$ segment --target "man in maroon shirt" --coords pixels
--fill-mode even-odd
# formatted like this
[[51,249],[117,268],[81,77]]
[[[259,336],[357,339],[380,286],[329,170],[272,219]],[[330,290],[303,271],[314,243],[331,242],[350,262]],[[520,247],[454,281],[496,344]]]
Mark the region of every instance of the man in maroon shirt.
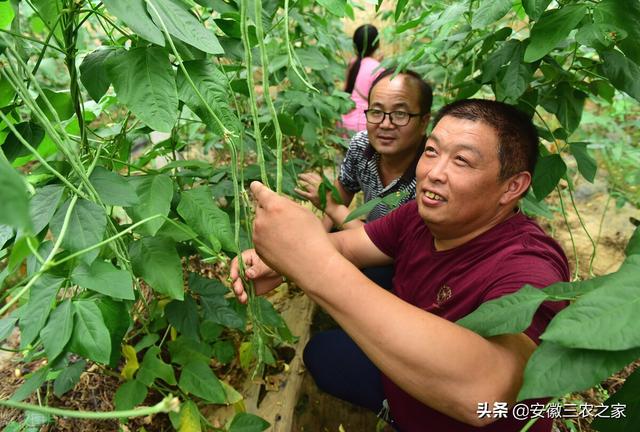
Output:
[[[381,378],[382,392],[387,399],[395,426],[402,431],[470,431],[480,427],[493,431],[517,431],[525,424],[510,417],[478,415],[478,404],[506,403],[512,407],[522,382],[524,367],[542,332],[559,307],[557,303],[542,304],[529,328],[522,333],[485,338],[454,323],[477,308],[480,304],[518,290],[525,284],[541,287],[569,278],[568,263],[560,247],[535,224],[517,211],[518,200],[527,192],[536,161],[538,140],[535,128],[529,119],[510,105],[493,101],[467,100],[451,104],[441,109],[416,170],[417,187],[416,201],[405,205],[385,217],[357,229],[326,235],[319,221],[310,212],[256,182],[250,186],[257,202],[254,236],[255,249],[243,252],[247,278],[253,279],[258,295],[274,288],[285,274],[329,313],[346,333],[322,335],[305,349],[305,360],[317,382],[328,364],[352,387],[365,386],[360,370],[374,370]],[[395,265],[394,292],[385,291],[363,276],[356,268],[391,263]],[[247,299],[235,259],[231,269],[233,288],[241,302]],[[530,430],[550,431],[550,421],[539,422]],[[343,347],[346,355],[322,355],[337,346]],[[350,381],[350,372],[358,378]]]

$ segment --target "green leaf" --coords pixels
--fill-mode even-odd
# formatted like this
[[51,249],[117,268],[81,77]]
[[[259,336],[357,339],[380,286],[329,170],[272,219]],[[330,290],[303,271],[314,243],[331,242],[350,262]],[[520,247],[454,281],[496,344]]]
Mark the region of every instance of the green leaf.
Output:
[[229,432],[261,432],[269,428],[270,424],[266,421],[260,417],[253,414],[241,412],[235,415],[229,427]]
[[235,245],[233,231],[228,214],[215,205],[210,188],[205,186],[193,189],[183,192],[181,200],[177,208],[178,212],[189,225],[201,236],[207,239],[215,250],[219,250],[220,244],[225,251],[235,252],[237,250]]
[[596,417],[593,421],[590,426],[596,430],[602,432],[633,432],[637,431],[640,424],[640,369],[636,369],[625,381],[622,387],[612,396],[603,403],[610,407],[617,404],[625,406],[625,415],[619,418]]
[[624,351],[605,351],[581,349],[570,349],[544,340],[530,358],[525,369],[524,383],[516,399],[521,400],[545,397],[562,396],[571,392],[584,390],[597,384],[640,356],[640,349],[636,348]]
[[522,0],[522,4],[527,14],[532,20],[538,20],[543,13],[551,2],[551,0]]
[[103,2],[110,13],[111,13],[123,21],[138,35],[149,41],[161,46],[165,46],[165,40],[163,34],[153,22],[147,12],[145,5],[145,0],[104,0]]
[[84,370],[87,362],[81,358],[79,361],[65,368],[55,380],[53,386],[54,394],[58,397],[60,397],[68,391],[74,388],[79,381],[82,373]]
[[134,206],[139,203],[139,199],[135,192],[125,178],[100,166],[96,166],[90,177],[90,181],[98,193],[103,202],[108,205],[125,206]]
[[38,234],[48,225],[56,210],[61,199],[64,188],[62,185],[52,184],[37,189],[35,194],[30,201],[30,214],[33,226],[33,233]]
[[567,82],[562,82],[557,85],[556,92],[558,106],[555,113],[562,126],[566,129],[569,134],[575,130],[579,124],[582,116],[583,109],[587,95],[581,91],[574,88]]
[[38,248],[37,240],[32,237],[27,236],[23,236],[15,239],[7,264],[7,268],[9,272],[14,272],[21,265],[25,258],[29,257],[31,254],[31,250],[29,247],[29,241],[35,244],[35,248]]
[[61,0],[32,0],[31,3],[39,13],[39,16],[46,25],[47,26],[46,33],[49,33],[49,30],[55,28],[54,34],[55,38],[61,41],[63,40],[62,35],[62,27],[58,21],[58,18],[61,14],[63,7]]
[[324,70],[330,67],[329,62],[323,54],[317,47],[313,46],[309,46],[305,48],[299,48],[295,50],[295,52],[302,64],[306,67],[319,71]]
[[30,294],[28,302],[21,309],[20,325],[21,337],[21,349],[25,348],[34,341],[44,326],[51,311],[51,306],[64,279],[50,274],[43,274],[34,284],[30,289]]
[[114,300],[109,297],[101,297],[97,299],[97,305],[102,315],[105,324],[109,332],[111,343],[111,353],[109,363],[110,367],[115,368],[121,356],[121,344],[124,337],[131,324],[131,313],[124,302]]
[[109,331],[105,324],[100,310],[95,301],[80,300],[73,302],[74,312],[74,328],[69,348],[70,351],[97,362],[105,364],[109,362],[111,351],[111,341]]
[[587,12],[587,6],[584,4],[571,4],[562,7],[561,9],[555,9],[545,12],[535,24],[531,30],[531,40],[525,52],[524,59],[526,62],[530,63],[540,59],[545,55],[558,46],[569,34],[584,17]]
[[[99,243],[102,239],[106,228],[107,219],[103,209],[96,203],[81,199],[79,199],[72,210],[67,230],[62,240],[62,247],[67,250],[73,252],[79,251]],[[69,207],[71,200],[67,200],[55,213],[50,223],[50,227],[56,239],[59,238],[64,221],[66,213]],[[100,250],[95,249],[80,256],[79,259],[88,264],[92,262],[97,256]]]
[[110,55],[115,52],[113,48],[105,47],[100,47],[86,56],[79,67],[81,74],[80,79],[90,96],[97,103],[108,90],[111,83],[107,71],[106,62]]
[[561,178],[565,175],[567,167],[559,154],[551,154],[551,155],[540,158],[536,166],[532,182],[532,188],[537,199],[540,201],[546,197],[556,186]]
[[176,340],[168,343],[168,346],[171,357],[171,362],[176,364],[185,365],[190,362],[196,360],[206,364],[209,362],[211,355],[211,345],[197,341],[184,336],[179,336]]
[[526,215],[531,216],[543,217],[551,220],[554,216],[553,212],[552,212],[544,201],[537,201],[531,190],[527,194],[519,203],[520,208]]
[[178,424],[176,428],[178,432],[201,432],[200,413],[196,404],[192,400],[188,400],[181,404],[179,413],[177,415],[177,424]]
[[168,384],[172,385],[176,385],[176,381],[173,368],[168,364],[159,358],[160,350],[157,346],[152,346],[146,351],[140,368],[137,373],[136,379],[149,387],[154,382],[156,378],[160,378]]
[[0,250],[2,250],[7,242],[8,241],[14,237],[14,230],[10,227],[9,226],[0,224]]
[[182,370],[178,385],[181,390],[199,397],[208,402],[220,404],[226,402],[226,396],[223,387],[218,379],[209,367],[205,361],[193,360],[186,364]]
[[7,317],[0,319],[0,342],[4,341],[13,331],[18,318],[17,316],[7,316]]
[[29,208],[29,196],[24,182],[20,176],[0,153],[0,195],[2,198],[0,201],[0,224],[5,224],[15,228],[27,229],[30,227]]
[[521,333],[529,327],[534,315],[541,303],[547,299],[545,292],[530,285],[526,285],[516,292],[484,303],[470,314],[458,320],[457,324],[467,328],[485,337],[489,337],[504,334]]
[[171,35],[196,48],[207,53],[214,54],[224,54],[224,51],[213,31],[207,28],[189,11],[180,4],[171,0],[148,0],[147,9],[149,14],[158,27],[163,30],[162,22]]
[[577,161],[578,169],[582,176],[588,181],[592,183],[594,181],[597,169],[597,164],[595,160],[588,152],[587,145],[590,143],[582,142],[574,142],[569,144],[570,151]]
[[617,45],[633,62],[640,65],[640,44],[637,43],[640,38],[640,4],[636,1],[603,0],[595,5],[593,12],[593,18],[595,23],[605,25],[606,27],[611,26],[624,30],[628,36],[622,40],[618,40]]
[[106,62],[109,76],[119,99],[126,106],[144,123],[157,131],[170,132],[177,121],[178,109],[178,102],[175,75],[166,50],[158,47],[144,47],[140,48],[134,48],[129,51],[119,50],[108,58]]
[[[28,122],[22,122],[14,125],[14,126],[20,136],[29,143],[32,147],[37,149],[38,145],[42,142],[45,134],[44,129],[36,123]],[[10,131],[1,147],[9,162],[13,162],[20,157],[31,154],[31,153],[22,143],[12,131]]]
[[233,344],[229,341],[216,341],[213,346],[213,355],[220,363],[225,364],[229,363],[235,356],[235,348]]
[[[615,283],[602,283],[599,287],[585,294],[569,307],[558,313],[548,326],[541,338],[571,348],[614,350],[624,350],[640,346],[640,322],[637,318],[640,311],[640,292],[637,287],[637,280],[633,281],[631,277],[624,278],[622,273]],[[628,266],[618,271],[633,273],[637,277],[640,266]],[[609,282],[613,279],[603,279]]]
[[13,20],[15,16],[11,2],[8,1],[0,3],[0,29],[9,29]]
[[183,301],[174,300],[168,304],[165,309],[165,314],[170,324],[175,327],[178,331],[191,338],[198,340],[199,338],[198,330],[199,326],[199,321],[197,305],[191,296],[187,295]]
[[317,3],[321,5],[325,8],[332,14],[340,18],[345,15],[345,11],[346,1],[344,0],[317,0]]
[[46,380],[48,373],[50,369],[48,365],[43,367],[42,367],[35,372],[28,378],[25,381],[14,393],[11,398],[11,400],[18,402],[22,401],[42,386]]
[[165,294],[174,299],[182,300],[184,296],[184,290],[182,276],[182,267],[180,259],[175,248],[175,243],[166,238],[143,238],[132,243],[129,250],[131,258],[133,270],[135,275],[144,279],[156,292]]
[[610,33],[614,31],[621,33],[625,31],[609,25],[592,23],[592,24],[583,25],[578,31],[576,35],[576,41],[581,44],[587,46],[600,50],[604,50],[611,46],[614,41],[609,36]]
[[63,351],[72,334],[73,328],[73,312],[72,305],[70,300],[66,300],[61,303],[58,306],[51,314],[47,324],[40,332],[40,337],[43,343],[45,351],[49,360],[52,361],[58,357]]
[[408,4],[408,0],[398,0],[396,6],[394,14],[394,19],[397,23],[402,13],[405,9],[407,4]]
[[626,247],[625,251],[625,255],[628,257],[634,255],[640,254],[640,228],[636,227]]
[[496,22],[506,15],[510,10],[512,6],[512,0],[482,0],[472,16],[471,25],[473,29],[483,28]]
[[[139,221],[157,214],[167,216],[169,212],[173,193],[173,183],[170,177],[166,175],[147,175],[143,176],[127,177],[128,182],[133,186],[140,202],[137,206],[126,209],[128,213],[135,222]],[[156,218],[140,226],[138,230],[145,235],[152,236],[156,234],[165,221],[163,218]]]
[[43,90],[43,95],[40,95],[36,101],[37,104],[49,120],[53,122],[57,121],[56,117],[51,111],[49,107],[44,101],[43,96],[51,104],[59,120],[63,121],[72,117],[75,113],[74,107],[69,90],[56,91],[45,88]]
[[490,54],[482,66],[482,83],[487,83],[494,79],[498,73],[500,69],[510,61],[521,45],[521,42],[513,39],[505,42],[496,50]]
[[140,382],[134,379],[135,380],[128,381],[120,385],[114,396],[114,402],[116,410],[129,410],[140,404],[145,400],[148,391],[146,386]]
[[[236,114],[231,109],[227,101],[230,97],[228,89],[229,87],[227,77],[212,62],[205,60],[197,60],[184,63],[186,71],[200,93],[217,118],[221,121],[225,128],[235,133],[240,133],[242,126]],[[205,122],[205,124],[219,135],[223,135],[224,131],[220,127],[218,123],[207,109],[188,81],[183,71],[179,69],[177,77],[178,98],[182,101]]]
[[112,297],[121,299],[134,300],[133,283],[131,275],[128,271],[118,269],[109,262],[101,261],[95,261],[89,266],[83,263],[80,264],[74,269],[71,277],[74,282],[80,286]]
[[611,83],[617,89],[626,93],[640,102],[640,67],[631,60],[618,51],[614,50],[609,50],[601,53],[603,62],[600,66],[603,75],[607,77]]

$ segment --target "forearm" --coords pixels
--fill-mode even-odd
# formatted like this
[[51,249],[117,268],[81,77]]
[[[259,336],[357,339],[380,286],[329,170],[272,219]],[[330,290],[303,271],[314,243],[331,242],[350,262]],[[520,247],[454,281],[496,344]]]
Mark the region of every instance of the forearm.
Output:
[[475,415],[478,402],[514,401],[521,381],[522,370],[527,356],[523,354],[522,359],[516,361],[498,342],[485,339],[474,333],[455,324],[413,306],[377,286],[341,257],[332,255],[321,269],[323,276],[298,281],[299,285],[339,323],[385,375],[414,397],[429,406],[463,422],[472,423],[479,421]]

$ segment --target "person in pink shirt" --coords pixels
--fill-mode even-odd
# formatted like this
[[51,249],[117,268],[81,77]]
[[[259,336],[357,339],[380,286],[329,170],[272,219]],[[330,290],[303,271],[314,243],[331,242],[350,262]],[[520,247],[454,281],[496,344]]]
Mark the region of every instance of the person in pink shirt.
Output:
[[352,61],[348,70],[344,91],[351,94],[351,98],[355,104],[355,108],[348,113],[342,116],[342,120],[340,126],[352,132],[358,132],[366,129],[366,120],[364,111],[368,106],[368,94],[373,82],[376,78],[384,70],[380,67],[380,62],[373,58],[372,56],[379,46],[378,35],[378,30],[372,25],[366,24],[357,28],[353,36],[354,47],[357,57],[356,59]]

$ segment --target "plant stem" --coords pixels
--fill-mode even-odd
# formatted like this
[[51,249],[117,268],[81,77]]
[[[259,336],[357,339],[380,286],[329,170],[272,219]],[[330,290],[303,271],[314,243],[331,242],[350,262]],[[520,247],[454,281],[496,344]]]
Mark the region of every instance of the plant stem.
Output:
[[144,407],[128,410],[103,412],[81,411],[70,410],[36,405],[10,400],[0,400],[0,405],[23,410],[58,416],[62,417],[92,419],[96,420],[101,419],[109,419],[126,418],[146,416],[159,413],[178,412],[180,404],[179,400],[171,395],[169,395],[160,402],[153,406],[149,407]]

